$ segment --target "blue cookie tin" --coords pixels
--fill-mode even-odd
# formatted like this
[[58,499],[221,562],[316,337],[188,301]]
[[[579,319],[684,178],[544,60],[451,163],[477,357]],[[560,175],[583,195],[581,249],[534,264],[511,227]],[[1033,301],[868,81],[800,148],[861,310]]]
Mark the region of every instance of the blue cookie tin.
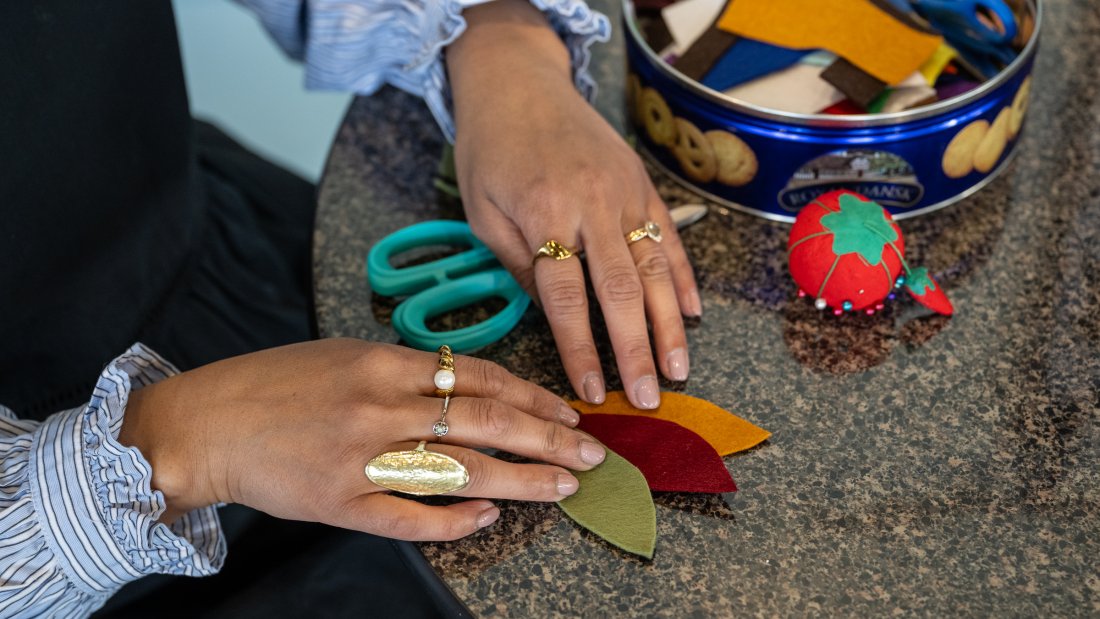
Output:
[[871,197],[900,219],[943,208],[980,190],[1008,165],[1022,134],[1041,24],[1042,0],[1026,3],[1035,23],[1029,42],[1009,66],[974,90],[930,105],[895,113],[856,115],[797,114],[755,106],[706,87],[676,71],[649,48],[638,29],[631,0],[623,0],[628,64],[628,117],[633,121],[639,149],[675,180],[712,201],[774,220],[792,222],[800,209],[822,193],[843,187]]

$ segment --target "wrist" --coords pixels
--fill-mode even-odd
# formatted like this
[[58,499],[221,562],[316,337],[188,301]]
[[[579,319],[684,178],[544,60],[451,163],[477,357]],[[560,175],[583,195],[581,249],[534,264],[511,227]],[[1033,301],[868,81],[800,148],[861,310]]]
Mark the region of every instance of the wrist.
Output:
[[196,428],[177,427],[176,421],[183,419],[176,395],[179,377],[131,391],[118,438],[119,444],[136,447],[150,464],[152,471],[152,487],[164,496],[166,508],[160,519],[163,523],[171,523],[187,512],[220,502],[208,481],[210,476],[202,473],[202,468],[196,465],[203,461],[191,446]]
[[468,27],[461,37],[449,46],[446,53],[447,65],[457,113],[461,113],[464,101],[479,106],[489,99],[495,99],[528,91],[533,84],[572,90],[572,75],[569,52],[543,14],[526,0],[497,0],[467,9],[464,13]]

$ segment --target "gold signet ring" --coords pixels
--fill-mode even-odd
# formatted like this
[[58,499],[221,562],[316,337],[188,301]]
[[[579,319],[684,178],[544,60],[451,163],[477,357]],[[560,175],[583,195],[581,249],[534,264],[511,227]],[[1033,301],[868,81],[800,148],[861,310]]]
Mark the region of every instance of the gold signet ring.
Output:
[[568,259],[574,255],[574,251],[562,244],[554,240],[549,240],[538,248],[532,260],[532,264],[541,258],[548,257],[558,261]]
[[658,243],[662,242],[662,233],[659,224],[653,221],[646,221],[642,227],[625,234],[628,245],[647,238],[651,239]]
[[455,459],[442,453],[426,451],[426,441],[420,441],[416,449],[410,450],[385,452],[372,459],[365,468],[365,475],[375,484],[392,491],[419,496],[435,495],[459,491],[469,483],[469,474],[465,467]]

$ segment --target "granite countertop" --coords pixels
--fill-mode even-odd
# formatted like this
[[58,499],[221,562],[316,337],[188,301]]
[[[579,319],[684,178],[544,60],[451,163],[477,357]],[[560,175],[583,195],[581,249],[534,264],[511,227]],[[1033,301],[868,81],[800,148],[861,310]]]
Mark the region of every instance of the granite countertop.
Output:
[[[1082,616],[1100,614],[1100,122],[1100,16],[1091,0],[1050,0],[1028,123],[1016,160],[988,188],[948,209],[902,222],[911,261],[928,266],[949,292],[958,312],[950,319],[921,315],[910,302],[894,304],[875,316],[832,317],[799,298],[785,268],[786,225],[720,209],[682,234],[703,289],[704,319],[689,330],[693,372],[687,383],[662,385],[715,403],[773,432],[769,442],[725,460],[741,491],[726,495],[657,494],[658,545],[652,562],[629,556],[582,529],[552,505],[505,503],[499,523],[459,542],[421,545],[425,555],[455,593],[479,616],[537,616],[885,615],[904,611],[923,615]],[[317,309],[322,335],[397,341],[387,324],[393,301],[371,295],[363,273],[369,245],[391,231],[424,219],[460,216],[456,205],[440,200],[431,184],[442,141],[422,102],[387,89],[355,101],[337,137],[321,188],[315,251]],[[543,316],[533,309],[506,339],[479,353],[530,380],[573,397],[557,356]],[[616,112],[615,81],[621,81],[622,50],[613,43],[596,64],[607,114]],[[700,201],[658,175],[658,188],[670,205]],[[603,349],[610,388],[619,388],[608,346]]]

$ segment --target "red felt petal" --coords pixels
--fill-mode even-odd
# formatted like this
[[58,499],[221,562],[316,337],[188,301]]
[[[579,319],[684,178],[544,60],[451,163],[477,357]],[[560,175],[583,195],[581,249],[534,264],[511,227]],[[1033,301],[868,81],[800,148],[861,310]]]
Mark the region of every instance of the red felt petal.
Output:
[[652,491],[719,493],[736,491],[736,486],[721,458],[712,446],[697,434],[678,424],[666,420],[636,415],[583,414],[577,428],[589,433],[642,471]]
[[949,300],[942,286],[931,277],[930,273],[927,277],[934,282],[936,288],[926,287],[924,295],[918,295],[914,293],[912,289],[907,286],[906,288],[911,296],[919,303],[925,307],[940,314],[950,316],[953,314],[953,306]]

